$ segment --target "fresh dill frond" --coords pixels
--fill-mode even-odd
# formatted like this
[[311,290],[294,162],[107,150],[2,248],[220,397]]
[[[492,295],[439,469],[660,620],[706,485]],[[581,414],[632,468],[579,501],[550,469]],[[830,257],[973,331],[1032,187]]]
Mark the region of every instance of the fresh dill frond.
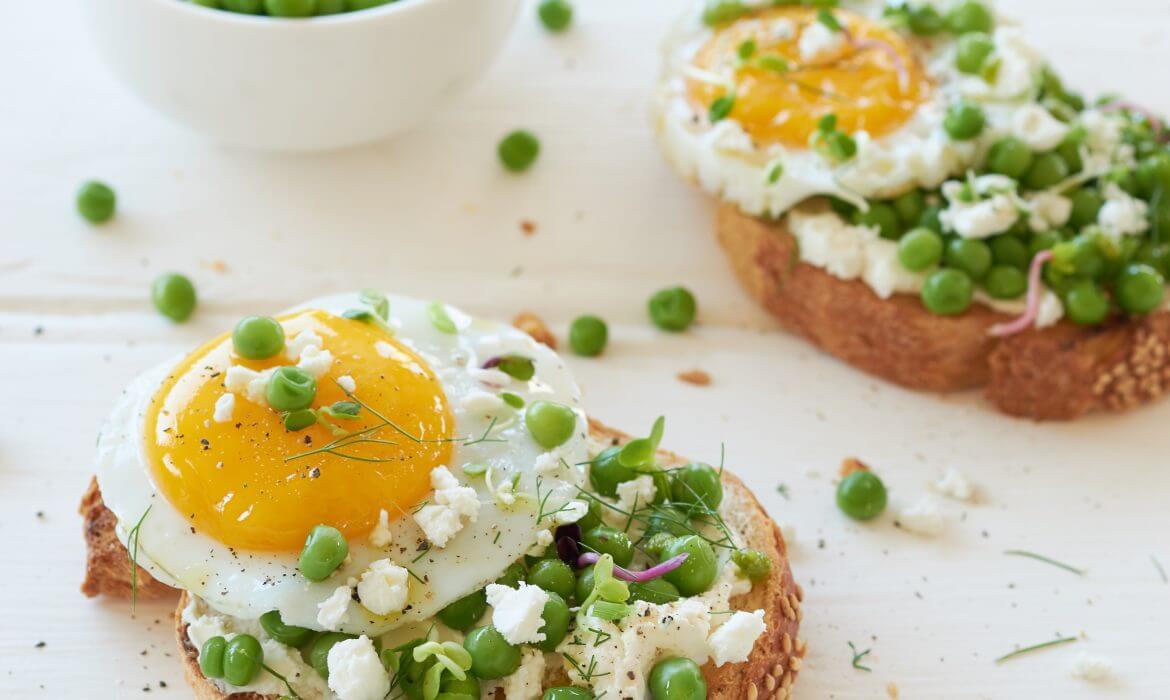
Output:
[[136,609],[138,589],[138,557],[140,536],[142,524],[153,507],[153,503],[147,508],[134,526],[127,534],[127,551],[131,567],[132,612]]
[[847,643],[853,655],[851,662],[852,667],[856,669],[868,672],[872,672],[871,668],[862,664],[862,661],[871,653],[872,649],[867,649],[863,651],[858,651],[854,644],[851,641]]
[[1079,576],[1083,576],[1087,573],[1085,570],[1050,558],[1030,551],[1013,549],[1004,551],[1004,555],[1024,557],[1043,562],[1067,571]]
[[1021,655],[1044,649],[1077,641],[1077,637],[1061,637],[1045,642],[1017,649],[995,659],[995,663],[999,664]]

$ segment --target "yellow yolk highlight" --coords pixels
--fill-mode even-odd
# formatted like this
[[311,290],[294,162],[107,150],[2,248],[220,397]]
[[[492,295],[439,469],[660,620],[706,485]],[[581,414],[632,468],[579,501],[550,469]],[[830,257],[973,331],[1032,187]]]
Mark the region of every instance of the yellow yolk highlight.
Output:
[[[729,93],[727,86],[695,76],[735,74],[734,105],[729,116],[737,121],[759,146],[778,144],[790,147],[807,147],[820,119],[829,114],[837,115],[837,129],[850,134],[864,130],[877,139],[903,126],[933,89],[907,41],[894,29],[842,9],[832,11],[851,39],[803,63],[799,40],[818,20],[815,8],[785,7],[764,11],[721,28],[697,52],[691,65],[698,71],[687,79],[688,98],[696,111],[705,115],[713,102]],[[756,52],[746,60],[739,58],[739,47],[749,40],[755,42]],[[788,65],[786,71],[771,70],[763,65],[778,58]]]
[[[152,400],[146,413],[145,450],[156,485],[171,505],[189,519],[194,529],[232,547],[249,550],[299,552],[310,529],[321,523],[336,527],[350,539],[366,537],[384,508],[394,519],[407,513],[430,492],[430,471],[449,461],[454,422],[442,387],[427,363],[378,326],[317,311],[306,311],[280,319],[287,339],[309,329],[322,338],[321,347],[334,355],[333,367],[319,379],[313,409],[348,399],[336,379],[347,374],[356,384],[355,397],[412,436],[385,426],[359,437],[371,439],[327,452],[305,455],[339,439],[320,422],[299,432],[286,431],[280,413],[237,394],[231,421],[215,422],[215,402],[226,393],[224,378],[229,365],[240,364],[255,370],[295,363],[283,353],[264,361],[248,361],[233,354],[230,334],[219,337],[188,356],[172,371]],[[383,425],[383,421],[363,407],[357,420],[329,420],[348,434]]]

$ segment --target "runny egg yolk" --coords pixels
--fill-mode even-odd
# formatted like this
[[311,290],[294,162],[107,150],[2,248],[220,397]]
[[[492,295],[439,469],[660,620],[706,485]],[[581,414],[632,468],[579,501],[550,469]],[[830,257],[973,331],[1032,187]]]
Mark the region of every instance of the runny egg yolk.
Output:
[[279,412],[236,394],[232,419],[217,423],[214,404],[225,394],[224,373],[235,363],[257,370],[294,363],[283,352],[268,360],[250,361],[234,355],[230,335],[219,337],[188,356],[172,371],[150,403],[145,418],[145,451],[156,485],[171,505],[187,517],[194,529],[236,549],[299,553],[309,530],[320,523],[335,526],[349,539],[366,536],[384,508],[393,519],[409,512],[430,490],[430,471],[449,461],[453,420],[444,391],[425,361],[376,325],[316,311],[305,311],[280,319],[288,339],[310,330],[322,339],[321,346],[335,357],[331,368],[319,380],[313,409],[348,399],[336,380],[348,374],[357,386],[352,395],[370,408],[362,408],[356,420],[330,419],[336,427],[350,434],[381,426],[359,436],[362,440],[331,451],[306,454],[335,442],[339,437],[320,423],[296,432],[286,430]]
[[[790,147],[807,147],[823,116],[836,114],[838,129],[850,134],[864,130],[876,139],[903,126],[933,89],[907,41],[896,30],[857,14],[838,9],[831,14],[843,28],[826,50],[802,59],[801,38],[821,20],[816,9],[804,7],[783,7],[765,11],[722,27],[696,52],[687,85],[689,102],[698,113],[706,114],[714,101],[731,93],[735,99],[729,117],[736,120],[759,146],[778,144]],[[734,74],[734,90],[712,78]]]

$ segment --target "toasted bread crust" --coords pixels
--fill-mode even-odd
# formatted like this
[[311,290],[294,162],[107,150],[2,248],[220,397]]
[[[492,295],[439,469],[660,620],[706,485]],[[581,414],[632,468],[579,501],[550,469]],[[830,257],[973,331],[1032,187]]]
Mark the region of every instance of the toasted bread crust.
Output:
[[[789,565],[785,543],[777,527],[748,488],[728,470],[723,473],[725,500],[731,505],[729,516],[747,541],[743,545],[769,554],[774,563],[769,579],[756,584],[750,592],[731,600],[735,609],[765,611],[766,631],[757,642],[747,662],[716,667],[711,662],[703,667],[709,698],[727,700],[789,697],[791,687],[801,667],[806,645],[797,637],[802,615],[802,590],[795,582]],[[85,587],[88,596],[102,593],[118,597],[129,597],[129,564],[125,549],[112,534],[115,521],[112,513],[102,505],[95,481],[85,495],[82,511],[87,517],[86,540],[91,549]],[[275,696],[264,696],[253,693],[238,693],[226,696],[202,675],[198,663],[198,651],[190,642],[181,616],[188,597],[182,593],[175,611],[176,639],[186,679],[199,700],[275,700]],[[630,437],[591,420],[591,441],[619,443]],[[149,587],[160,592],[174,593],[174,589],[161,585],[140,569],[139,578],[140,596]],[[674,466],[689,461],[672,453],[661,451],[658,457],[663,464]],[[109,551],[105,557],[96,557],[93,548],[96,543]],[[100,517],[90,526],[89,514],[96,511]],[[501,690],[496,698],[504,700]],[[568,682],[562,675],[560,682]]]
[[[104,505],[96,478],[92,478],[78,509],[84,520],[83,530],[87,553],[85,576],[80,589],[88,597],[103,595],[128,599],[132,597],[133,579],[129,556],[126,549],[117,538],[115,531],[117,517]],[[160,583],[141,567],[137,567],[137,596],[141,599],[159,599],[176,595],[175,589]]]
[[1170,388],[1170,313],[1160,312],[1140,319],[1118,320],[1096,327],[1083,327],[1066,322],[999,340],[987,334],[991,325],[1011,319],[978,303],[962,315],[947,318],[929,313],[914,296],[900,294],[883,300],[860,280],[841,280],[819,268],[800,262],[797,244],[783,220],[772,222],[744,214],[735,205],[722,204],[717,212],[717,235],[744,287],[782,324],[829,353],[872,374],[915,390],[949,392],[984,387],[989,401],[1006,414],[1042,420],[1069,420],[1095,410],[1123,411],[1158,398]]

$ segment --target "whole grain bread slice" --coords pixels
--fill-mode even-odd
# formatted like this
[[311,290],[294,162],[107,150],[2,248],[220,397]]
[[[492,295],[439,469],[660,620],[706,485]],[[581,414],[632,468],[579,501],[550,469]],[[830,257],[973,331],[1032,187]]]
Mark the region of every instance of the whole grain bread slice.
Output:
[[[797,637],[802,617],[802,589],[795,582],[789,565],[786,545],[778,528],[749,489],[727,469],[723,475],[727,521],[745,535],[743,546],[766,552],[774,563],[769,579],[756,584],[751,591],[732,600],[732,608],[739,610],[764,610],[767,630],[757,642],[747,662],[716,667],[710,663],[702,667],[711,699],[726,700],[769,698],[786,699],[802,664],[806,644]],[[85,582],[82,589],[87,595],[103,594],[123,598],[130,596],[130,563],[125,549],[114,535],[115,517],[102,503],[97,484],[93,481],[83,500],[82,511],[86,521],[85,536],[89,552]],[[187,602],[183,592],[175,612],[176,637],[186,679],[200,700],[275,700],[277,696],[263,696],[252,693],[224,694],[203,676],[198,665],[198,650],[190,643],[181,613]],[[629,436],[591,420],[590,425],[590,445],[596,450],[628,440]],[[154,580],[144,570],[138,569],[139,596],[158,597],[178,592]],[[667,451],[659,451],[659,461],[670,466],[685,464],[688,460]],[[567,676],[552,674],[546,683],[568,682]],[[505,700],[502,691],[498,691],[497,700]]]
[[1003,413],[1040,420],[1070,420],[1096,410],[1123,411],[1156,399],[1170,388],[1170,312],[1159,312],[1142,318],[1117,320],[1087,328],[1066,322],[1000,339],[988,334],[989,327],[1011,319],[978,303],[960,316],[942,317],[927,311],[916,296],[901,294],[882,300],[863,281],[838,279],[822,269],[800,262],[797,243],[783,219],[772,221],[744,214],[736,205],[723,203],[717,211],[716,232],[742,284],[781,324],[836,357],[867,372],[914,390],[952,392],[984,387],[987,398]]

